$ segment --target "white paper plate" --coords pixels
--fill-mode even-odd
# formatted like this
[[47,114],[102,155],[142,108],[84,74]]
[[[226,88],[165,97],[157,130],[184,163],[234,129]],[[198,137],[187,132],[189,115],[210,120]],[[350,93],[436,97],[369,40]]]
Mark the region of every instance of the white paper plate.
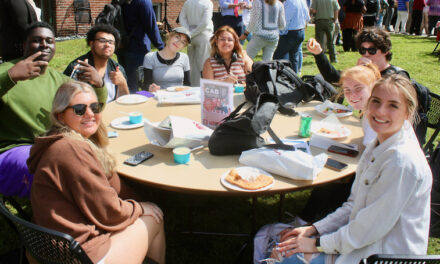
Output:
[[[325,137],[335,139],[340,138],[344,138],[350,135],[352,131],[343,125],[333,125],[322,122],[312,122],[311,127],[311,132],[314,134]],[[329,130],[330,132],[331,133],[326,133],[320,129]]]
[[[353,110],[352,107],[348,107],[340,104],[329,102],[331,101],[325,101],[324,103],[319,105],[315,106],[315,110],[324,115],[327,116],[333,113],[334,113],[336,117],[344,117],[349,116],[353,114]],[[338,113],[338,110],[344,111],[348,111],[346,112]]]
[[[230,170],[229,170],[223,174],[221,178],[221,181],[222,185],[229,189],[245,192],[257,192],[261,191],[268,190],[274,185],[274,181],[269,185],[259,189],[255,190],[250,190],[242,188],[236,185],[232,184],[227,181],[226,180],[226,176],[229,174]],[[260,173],[268,176],[273,178],[272,175],[265,171],[259,168],[244,166],[246,167],[238,167],[235,169],[243,169],[250,168],[259,170]]]
[[[190,89],[193,87],[187,86],[174,86],[166,88],[167,91],[172,92],[178,92],[179,90],[181,91],[185,91]],[[180,88],[184,90],[177,89]]]
[[121,96],[116,99],[116,102],[120,104],[138,104],[146,102],[148,99],[148,97],[142,95],[134,94],[128,94],[130,95],[125,95]]
[[124,117],[120,117],[113,120],[110,125],[114,128],[119,129],[131,129],[138,128],[144,126],[144,122],[142,122],[135,124],[130,123],[129,118],[128,116],[122,116]]

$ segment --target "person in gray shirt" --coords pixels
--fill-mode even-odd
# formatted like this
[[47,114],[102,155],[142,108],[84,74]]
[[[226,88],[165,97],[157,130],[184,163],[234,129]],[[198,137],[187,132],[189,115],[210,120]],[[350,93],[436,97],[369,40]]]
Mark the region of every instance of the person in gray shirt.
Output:
[[190,43],[190,35],[188,30],[182,27],[179,27],[172,30],[166,37],[166,43],[165,48],[160,51],[146,54],[145,56],[143,65],[144,69],[144,76],[143,89],[152,92],[174,86],[191,86],[190,77],[190,65],[188,56],[184,53],[178,52]]

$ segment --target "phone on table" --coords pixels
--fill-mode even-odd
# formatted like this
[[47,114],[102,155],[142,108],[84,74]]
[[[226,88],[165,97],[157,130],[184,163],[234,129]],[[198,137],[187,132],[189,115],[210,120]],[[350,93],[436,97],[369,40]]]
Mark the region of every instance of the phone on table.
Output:
[[124,164],[135,166],[143,162],[144,161],[149,159],[154,156],[151,152],[143,151],[140,152],[130,157],[124,161]]
[[326,167],[333,170],[340,171],[341,171],[347,167],[348,165],[342,162],[329,158],[328,158],[326,163],[325,166]]
[[347,148],[342,147],[334,145],[331,145],[328,149],[329,152],[335,153],[352,157],[356,157],[359,153],[358,151],[353,149]]

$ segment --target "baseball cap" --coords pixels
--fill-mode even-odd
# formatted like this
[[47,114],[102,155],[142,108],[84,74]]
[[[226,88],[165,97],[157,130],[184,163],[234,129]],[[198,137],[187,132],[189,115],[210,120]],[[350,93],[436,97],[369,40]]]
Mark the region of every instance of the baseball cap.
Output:
[[174,32],[186,35],[188,40],[188,44],[191,43],[191,37],[189,32],[186,28],[182,27],[177,27],[173,29],[172,28],[171,32]]

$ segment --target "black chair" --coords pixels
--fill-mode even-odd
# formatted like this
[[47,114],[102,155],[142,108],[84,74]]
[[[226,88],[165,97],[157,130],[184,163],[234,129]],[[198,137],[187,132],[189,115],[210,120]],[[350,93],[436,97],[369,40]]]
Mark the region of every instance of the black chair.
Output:
[[372,255],[365,259],[362,259],[359,264],[440,264],[440,255],[396,255],[380,254]]
[[432,135],[428,141],[425,145],[423,149],[425,153],[425,154],[428,158],[432,155],[433,149],[434,151],[435,140],[438,135],[440,131],[440,95],[430,92],[431,100],[430,108],[427,114],[428,122],[428,127],[434,129],[434,131]]
[[93,25],[93,20],[92,20],[90,4],[88,0],[74,0],[73,4],[74,8],[75,23],[76,31],[76,35],[78,35],[78,30],[79,24],[89,24]]
[[0,212],[18,233],[22,244],[28,251],[33,258],[42,264],[68,263],[89,264],[93,263],[81,247],[78,242],[74,240],[71,236],[63,233],[39,226],[24,220],[12,214],[6,206],[4,198],[0,198]]

